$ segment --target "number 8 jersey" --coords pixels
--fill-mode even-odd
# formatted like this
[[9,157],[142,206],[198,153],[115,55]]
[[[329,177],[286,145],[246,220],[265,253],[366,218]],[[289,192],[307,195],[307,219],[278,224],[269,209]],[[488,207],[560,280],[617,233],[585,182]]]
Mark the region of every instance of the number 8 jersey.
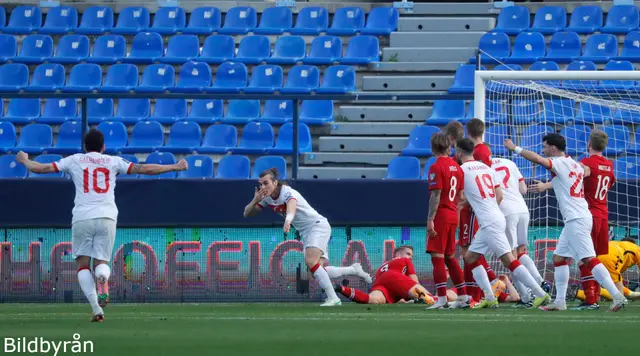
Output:
[[553,157],[548,159],[551,165],[552,184],[559,207],[561,213],[565,222],[581,218],[591,218],[587,203],[584,197],[584,185],[583,187],[584,171],[583,166],[576,162],[570,157]]
[[56,172],[66,172],[72,177],[76,190],[73,212],[72,224],[79,221],[98,218],[107,218],[117,221],[118,211],[116,206],[114,193],[116,177],[118,173],[128,174],[134,165],[120,157],[105,155],[95,152],[83,154],[75,154],[52,164]]
[[476,216],[481,229],[488,226],[497,221],[505,219],[503,214],[499,207],[496,199],[495,188],[501,186],[495,177],[495,171],[485,164],[479,161],[468,161],[461,166],[464,173],[464,193]]

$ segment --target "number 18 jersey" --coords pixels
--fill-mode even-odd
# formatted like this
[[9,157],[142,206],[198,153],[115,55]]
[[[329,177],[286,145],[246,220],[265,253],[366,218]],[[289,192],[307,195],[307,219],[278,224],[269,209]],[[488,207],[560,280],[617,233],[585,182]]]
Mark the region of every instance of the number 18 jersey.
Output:
[[584,188],[583,184],[584,174],[584,168],[570,157],[553,157],[548,159],[551,165],[552,184],[559,208],[565,222],[581,218],[591,218],[591,213],[589,212],[588,205],[584,197]]
[[615,182],[614,170],[613,163],[605,157],[598,155],[592,155],[592,156],[581,159],[581,163],[589,167],[591,171],[590,176],[584,179],[585,198],[589,207],[591,214],[595,217],[603,219],[608,219],[608,200],[607,193]]
[[116,177],[119,173],[125,174],[130,172],[133,164],[119,157],[106,155],[95,152],[83,154],[75,154],[52,164],[56,172],[65,172],[70,175],[74,183],[76,192],[74,203],[72,223],[84,220],[99,218],[107,218],[117,221],[118,211],[116,206],[114,193]]
[[461,166],[464,173],[464,193],[476,217],[481,228],[487,226],[501,219],[504,220],[504,216],[497,203],[495,192],[495,188],[500,186],[495,178],[495,172],[485,164],[479,161],[468,161]]

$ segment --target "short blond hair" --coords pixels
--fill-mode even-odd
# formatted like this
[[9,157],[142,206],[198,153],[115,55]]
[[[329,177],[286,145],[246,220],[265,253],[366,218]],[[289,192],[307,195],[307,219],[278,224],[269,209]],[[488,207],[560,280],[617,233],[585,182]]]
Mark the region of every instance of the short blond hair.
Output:
[[604,131],[597,129],[593,129],[590,135],[589,141],[590,147],[594,150],[598,152],[602,152],[606,149],[608,142],[608,135]]

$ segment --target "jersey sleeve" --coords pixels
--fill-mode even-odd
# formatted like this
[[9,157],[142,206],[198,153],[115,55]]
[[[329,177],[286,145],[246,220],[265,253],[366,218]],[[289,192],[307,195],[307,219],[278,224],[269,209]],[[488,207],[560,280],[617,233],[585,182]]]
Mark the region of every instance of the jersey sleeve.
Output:
[[134,165],[134,163],[130,162],[127,160],[121,157],[113,156],[114,160],[114,167],[117,172],[121,174],[130,174],[132,169]]
[[297,197],[297,193],[296,195],[289,186],[284,186],[283,185],[281,194],[282,194],[284,202],[287,203],[291,200],[295,200],[298,201]]
[[406,259],[407,263],[407,275],[409,276],[415,274],[416,274],[415,268],[413,263],[410,259]]
[[256,206],[260,207],[261,208],[265,208],[267,205],[266,199],[263,199],[257,203]]
[[550,166],[548,169],[551,173],[552,174],[552,178],[556,175],[558,174],[557,169],[559,168],[555,161],[555,158],[547,158],[548,162],[549,162]]
[[62,172],[66,172],[68,173],[72,164],[73,160],[73,156],[68,156],[56,162],[52,163],[54,169],[56,173]]
[[437,164],[433,164],[429,169],[429,173],[428,177],[429,181],[429,190],[441,190],[442,188],[442,173],[439,165]]

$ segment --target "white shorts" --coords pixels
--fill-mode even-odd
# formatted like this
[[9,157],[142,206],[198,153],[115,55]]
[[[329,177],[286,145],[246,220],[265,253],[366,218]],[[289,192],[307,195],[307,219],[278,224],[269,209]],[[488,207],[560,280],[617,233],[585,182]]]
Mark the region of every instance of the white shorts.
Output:
[[87,256],[104,261],[110,261],[115,242],[116,224],[114,220],[106,218],[98,218],[79,221],[72,225],[72,251],[74,260],[80,256]]
[[596,255],[592,239],[591,238],[591,232],[593,221],[591,217],[587,218],[579,218],[566,222],[564,227],[560,235],[554,254],[562,257],[573,258],[577,260],[581,260],[588,257],[595,257]]
[[314,247],[320,249],[323,253],[322,258],[329,260],[328,253],[328,246],[329,240],[331,236],[331,227],[327,220],[322,221],[322,220],[315,223],[310,227],[301,232],[301,235],[304,249],[310,247]]
[[483,255],[487,255],[491,252],[497,256],[495,257],[500,257],[507,253],[513,251],[505,233],[506,225],[505,219],[500,219],[485,226],[481,225],[470,245],[469,250]]
[[530,218],[529,213],[520,213],[516,214],[512,214],[505,217],[506,221],[506,228],[505,232],[509,242],[514,250],[516,248],[519,246],[528,244],[528,239],[527,239],[529,223]]

